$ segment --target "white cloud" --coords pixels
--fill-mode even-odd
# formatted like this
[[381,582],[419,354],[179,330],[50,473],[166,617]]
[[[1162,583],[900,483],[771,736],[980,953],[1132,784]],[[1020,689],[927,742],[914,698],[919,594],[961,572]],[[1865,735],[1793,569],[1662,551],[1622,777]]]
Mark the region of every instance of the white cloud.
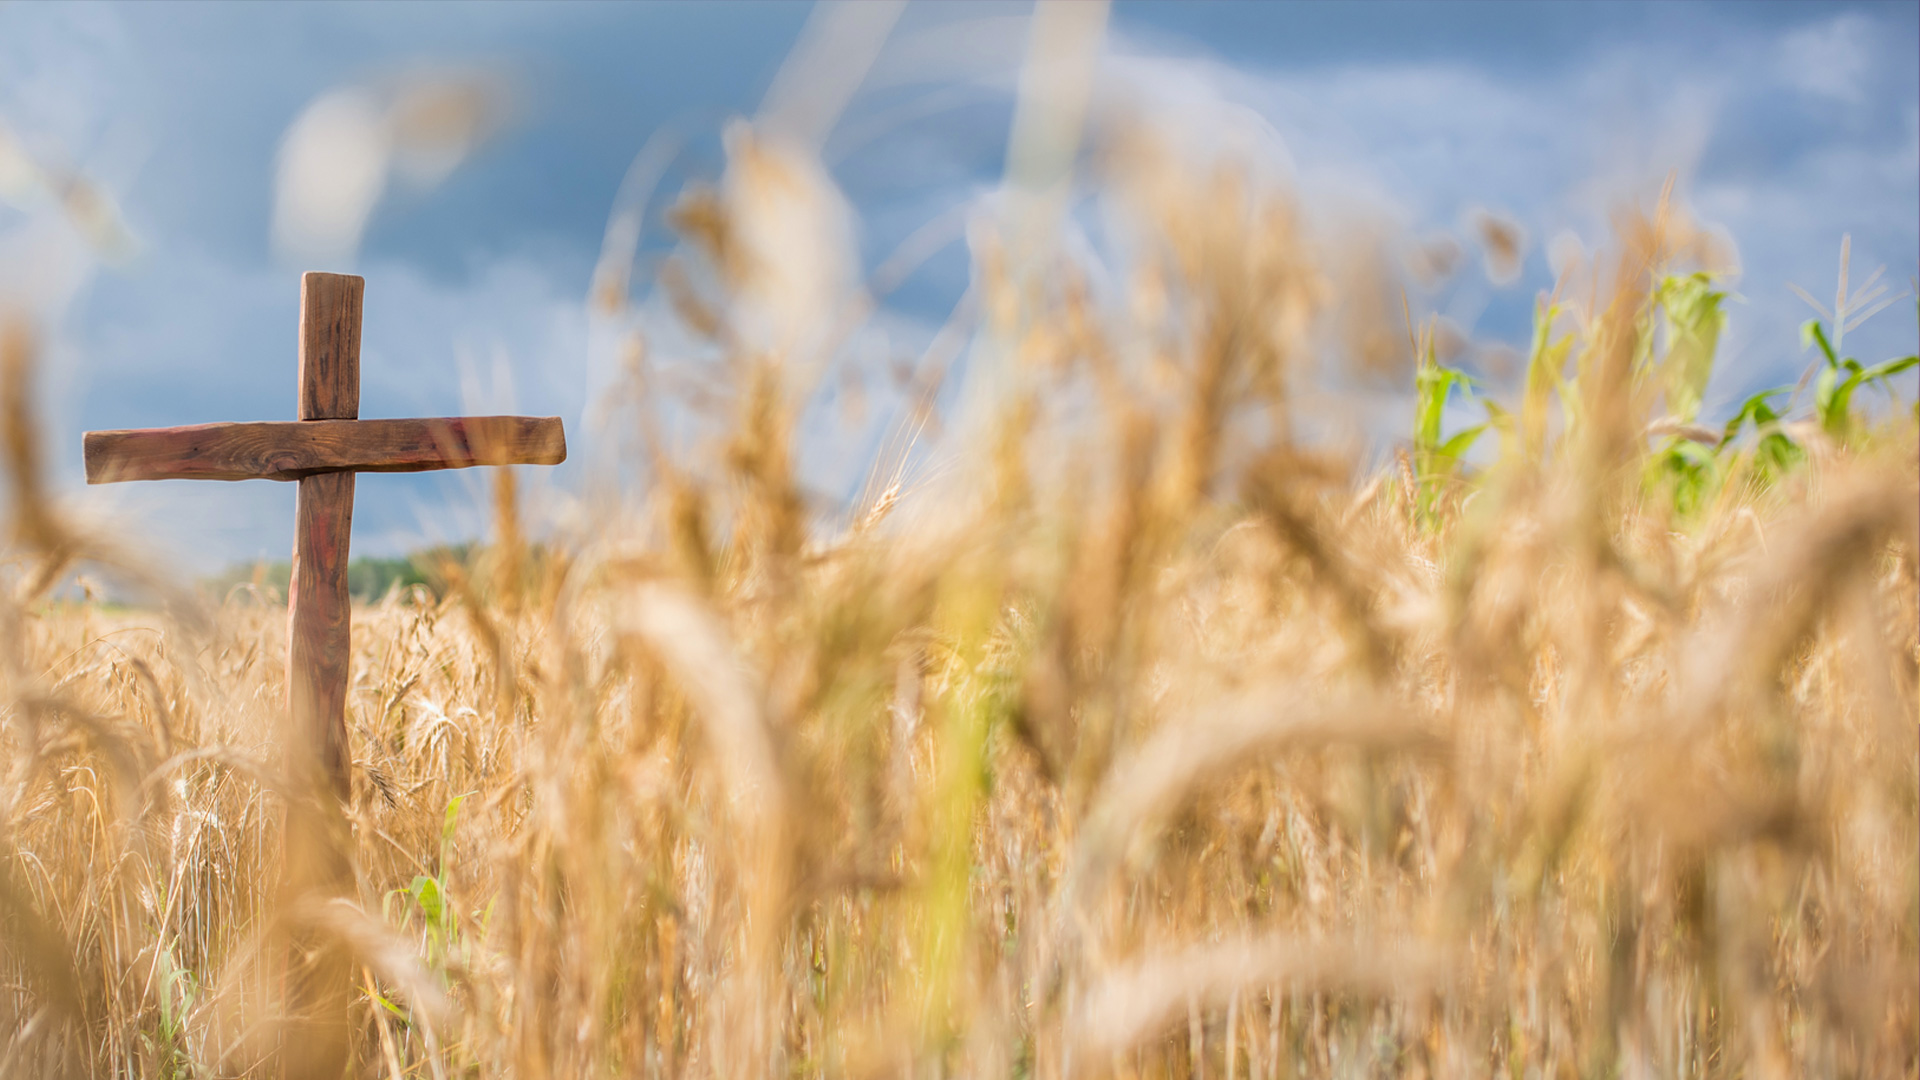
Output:
[[351,263],[375,207],[386,191],[390,175],[424,191],[440,185],[498,127],[507,103],[503,85],[485,72],[413,71],[371,86],[354,84],[332,89],[313,100],[286,131],[278,157],[272,232],[276,249],[288,258]]
[[[1794,55],[1799,89],[1863,101],[1881,72],[1871,60],[1872,23],[1852,14],[1781,36],[1730,33],[1705,53],[1684,43],[1639,43],[1548,74],[1520,76],[1446,63],[1323,63],[1308,71],[1255,71],[1203,55],[1149,55],[1122,42],[1112,72],[1126,96],[1157,104],[1195,140],[1207,132],[1271,130],[1264,159],[1288,162],[1316,216],[1331,206],[1363,207],[1413,230],[1456,227],[1465,208],[1480,202],[1510,210],[1538,237],[1571,234],[1590,249],[1609,240],[1611,215],[1625,205],[1649,207],[1667,173],[1679,173],[1681,194],[1707,222],[1725,227],[1740,247],[1745,272],[1735,286],[1748,300],[1735,309],[1714,388],[1721,403],[1799,370],[1797,323],[1807,316],[1787,290],[1787,281],[1830,291],[1840,236],[1852,232],[1858,275],[1880,264],[1910,268],[1920,230],[1920,165],[1913,105],[1902,116],[1904,135],[1892,143],[1852,135],[1799,147],[1787,130],[1762,121],[1766,143],[1717,145],[1714,137],[1736,109],[1766,110],[1779,56]],[[1857,337],[1863,354],[1912,348],[1913,326],[1888,320]],[[1544,284],[1546,259],[1536,252],[1526,286]],[[1737,155],[1769,154],[1758,167]]]
[[1780,40],[1776,55],[1781,75],[1788,84],[1810,94],[1852,104],[1864,102],[1875,59],[1874,40],[1876,29],[1871,21],[1858,13],[1848,12],[1823,23],[1794,30]]
[[273,225],[275,247],[294,259],[350,260],[358,248],[365,226],[386,185],[391,140],[383,111],[372,95],[359,87],[331,92],[314,101],[289,128],[280,152]]

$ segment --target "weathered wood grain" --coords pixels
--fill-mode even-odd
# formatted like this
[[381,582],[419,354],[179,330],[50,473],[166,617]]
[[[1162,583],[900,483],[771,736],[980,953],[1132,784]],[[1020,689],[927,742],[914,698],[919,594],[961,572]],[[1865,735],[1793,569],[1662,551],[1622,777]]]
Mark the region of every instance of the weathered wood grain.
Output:
[[298,399],[300,420],[354,419],[359,413],[359,361],[364,279],[358,276],[310,272],[302,276]]
[[225,423],[166,428],[87,432],[84,437],[86,472],[89,484],[162,479],[238,480],[249,479],[295,480],[332,472],[413,472],[487,465],[558,464],[566,459],[564,432],[559,417],[490,416],[442,418]]
[[[351,801],[351,757],[345,703],[350,682],[350,599],[347,587],[355,477],[351,471],[311,475],[300,480],[296,498],[296,530],[289,588],[287,688],[289,751],[287,763],[296,798],[286,809],[282,895],[283,911],[298,911],[352,891],[351,841],[341,809]],[[352,1050],[344,1013],[350,997],[351,974],[344,948],[311,926],[295,924],[290,940],[287,998],[290,1013],[301,1018],[296,1037],[281,1046],[280,1076],[332,1080],[344,1075]]]
[[[288,862],[283,868],[283,895],[296,906],[352,892],[351,849],[339,808],[351,798],[351,758],[345,714],[350,662],[350,601],[347,587],[355,477],[352,472],[297,473],[296,529],[289,594],[288,701],[290,728],[289,762],[297,788],[314,796],[288,808]],[[310,272],[303,276],[299,360],[299,423],[284,425],[301,454],[272,449],[273,439],[214,439],[213,447],[253,448],[255,463],[312,460],[367,441],[356,437],[359,394],[359,353],[363,278]],[[289,1011],[305,1019],[297,1040],[282,1045],[281,1077],[334,1080],[344,1074],[352,1043],[341,1013],[351,981],[343,950],[308,927],[293,934]]]
[[289,592],[289,645],[287,673],[292,726],[316,760],[306,763],[343,798],[347,796],[350,758],[346,744],[345,701],[348,682],[350,607],[347,572],[355,482],[353,472],[316,474],[301,479],[296,500],[296,534]]

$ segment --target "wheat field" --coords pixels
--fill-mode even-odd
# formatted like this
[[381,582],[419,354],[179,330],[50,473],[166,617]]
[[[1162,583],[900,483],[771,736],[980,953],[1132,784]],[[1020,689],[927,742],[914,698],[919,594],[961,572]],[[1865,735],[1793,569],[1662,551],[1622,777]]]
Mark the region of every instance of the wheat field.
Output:
[[[496,478],[494,530],[439,591],[396,591],[353,612],[351,800],[315,805],[281,754],[286,608],[270,588],[196,589],[49,493],[33,392],[35,328],[16,316],[1,339],[11,535],[0,631],[0,1077],[317,1075],[334,1038],[359,1077],[1913,1077],[1920,1074],[1920,758],[1916,752],[1916,419],[1885,379],[1902,367],[1844,361],[1845,286],[1804,385],[1708,419],[1700,405],[1721,320],[1713,247],[1670,195],[1623,212],[1611,243],[1561,274],[1512,391],[1478,390],[1474,429],[1441,330],[1334,268],[1288,189],[1251,171],[1116,139],[1096,180],[1136,242],[1104,286],[1069,254],[1024,254],[1004,222],[974,222],[968,329],[1011,373],[984,404],[932,405],[941,357],[925,357],[890,447],[851,507],[824,507],[801,480],[803,416],[823,366],[764,325],[794,278],[771,265],[762,204],[806,189],[778,149],[735,131],[723,180],[682,194],[672,215],[684,241],[657,283],[709,378],[686,434],[620,398],[638,449],[586,513],[554,525],[523,520],[513,474]],[[1320,358],[1335,338],[1417,388],[1417,424],[1385,458],[1315,433]],[[303,815],[321,817],[351,851],[351,885],[336,896],[290,891],[287,840]],[[299,1009],[283,972],[290,943],[330,958],[352,991],[326,1016]],[[673,356],[636,333],[627,392],[644,400]],[[131,582],[145,601],[128,608],[61,585],[72,571]]]

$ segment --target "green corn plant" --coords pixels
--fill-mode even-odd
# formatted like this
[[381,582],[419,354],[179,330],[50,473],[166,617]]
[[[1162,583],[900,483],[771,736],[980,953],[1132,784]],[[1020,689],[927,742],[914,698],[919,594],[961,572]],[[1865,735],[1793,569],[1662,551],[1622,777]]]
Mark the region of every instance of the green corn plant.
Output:
[[1861,385],[1877,384],[1891,397],[1898,398],[1890,381],[1892,377],[1920,365],[1920,354],[1900,357],[1866,367],[1852,357],[1839,356],[1821,321],[1816,319],[1807,322],[1802,329],[1803,347],[1810,344],[1818,345],[1824,362],[1814,381],[1814,412],[1822,430],[1835,439],[1846,443],[1857,431],[1852,410],[1852,396]]
[[1653,458],[1652,467],[1656,483],[1665,489],[1675,514],[1684,519],[1690,518],[1705,507],[1724,479],[1725,473],[1717,449],[1686,438],[1675,436],[1669,437]]
[[460,795],[450,799],[443,816],[440,857],[436,874],[416,875],[405,890],[395,890],[393,896],[411,901],[413,909],[423,921],[427,936],[429,959],[446,958],[457,945],[458,917],[449,895],[446,876],[452,839],[460,807],[466,796]]
[[140,1035],[147,1050],[159,1066],[159,1076],[168,1079],[193,1077],[197,1072],[186,1041],[187,1017],[193,1009],[197,995],[197,984],[193,972],[178,966],[170,948],[162,947],[156,955],[155,964],[157,977],[158,1023],[156,1031]]
[[1753,479],[1763,486],[1771,483],[1805,459],[1805,451],[1782,427],[1784,416],[1773,407],[1772,398],[1790,392],[1790,387],[1778,387],[1754,394],[1744,402],[1725,426],[1724,433],[1715,451],[1718,455],[1728,452],[1744,428],[1751,426],[1757,435],[1749,466]]
[[[450,963],[464,962],[460,921],[448,885],[451,846],[460,808],[467,796],[463,794],[450,799],[443,813],[439,857],[433,874],[417,874],[406,888],[389,891],[386,900],[399,905],[398,921],[405,926],[417,913],[425,931],[425,959],[438,973],[443,987],[451,985],[446,969]],[[405,1028],[411,1028],[412,1017],[409,1011],[382,994],[370,978],[362,987],[371,1005],[394,1017]],[[492,902],[478,918],[480,933],[484,935],[492,914]],[[383,911],[390,920],[395,919],[395,912],[388,906]]]
[[1656,290],[1656,299],[1667,326],[1667,350],[1661,366],[1667,413],[1679,422],[1691,422],[1698,416],[1706,386],[1711,376],[1718,339],[1725,326],[1726,314],[1722,307],[1729,294],[1713,289],[1713,275],[1698,271],[1688,275],[1670,275],[1662,279]]
[[[1722,305],[1729,294],[1713,289],[1713,275],[1703,272],[1663,277],[1655,290],[1655,299],[1666,328],[1666,352],[1656,362],[1649,356],[1649,373],[1660,379],[1669,420],[1680,425],[1690,424],[1697,418],[1712,371],[1718,340],[1727,320]],[[1666,490],[1676,513],[1687,518],[1703,507],[1725,477],[1718,448],[1679,434],[1668,436],[1649,460],[1649,485]]]
[[1443,433],[1443,413],[1456,388],[1470,399],[1476,382],[1464,372],[1438,363],[1430,331],[1422,335],[1420,350],[1421,359],[1416,374],[1416,397],[1414,441],[1414,462],[1417,481],[1417,515],[1422,522],[1430,526],[1436,523],[1439,498],[1460,472],[1461,460],[1492,422],[1484,421],[1448,436]]
[[1530,458],[1536,459],[1545,453],[1549,406],[1553,396],[1558,395],[1570,419],[1575,403],[1563,375],[1573,342],[1573,335],[1567,334],[1555,339],[1551,329],[1565,308],[1557,301],[1542,298],[1537,304],[1532,340],[1529,352],[1520,415],[1521,451]]

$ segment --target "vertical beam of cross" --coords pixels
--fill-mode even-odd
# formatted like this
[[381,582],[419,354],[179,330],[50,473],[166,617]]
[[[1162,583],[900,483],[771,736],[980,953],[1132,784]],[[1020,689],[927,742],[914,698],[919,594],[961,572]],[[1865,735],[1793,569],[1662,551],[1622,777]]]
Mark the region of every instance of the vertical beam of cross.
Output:
[[[344,471],[303,476],[298,482],[295,538],[289,596],[289,640],[287,680],[292,738],[300,742],[296,755],[343,799],[349,795],[350,765],[345,714],[350,655],[350,607],[347,572],[356,474]],[[363,279],[356,276],[310,273],[302,277],[298,408],[301,421],[357,419]]]
[[[344,471],[306,475],[297,481],[295,537],[290,576],[287,669],[289,761],[297,802],[288,807],[282,903],[314,905],[351,891],[350,838],[339,806],[350,798],[350,763],[345,711],[351,653],[347,570],[356,474]],[[302,276],[298,377],[298,417],[301,422],[358,419],[359,358],[364,280],[357,276],[309,273]],[[340,945],[306,931],[295,931],[288,994],[288,1010],[298,1027],[287,1031],[282,1049],[282,1080],[337,1080],[344,1072],[351,1052],[346,1016],[352,967]]]

